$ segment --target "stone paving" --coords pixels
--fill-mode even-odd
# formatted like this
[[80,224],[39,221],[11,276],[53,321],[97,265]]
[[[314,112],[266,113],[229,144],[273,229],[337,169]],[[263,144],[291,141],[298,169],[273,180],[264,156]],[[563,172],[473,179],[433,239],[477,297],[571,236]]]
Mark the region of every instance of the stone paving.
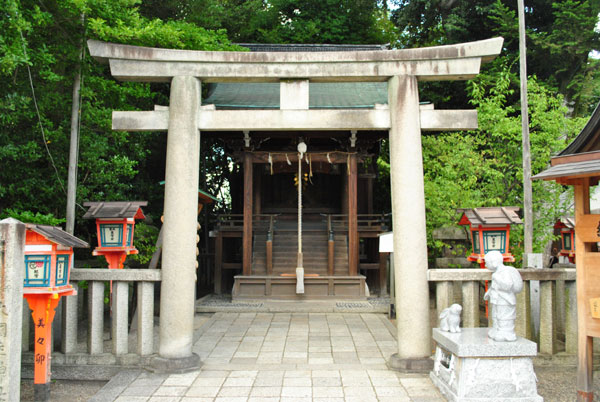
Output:
[[395,330],[384,314],[298,313],[217,313],[196,332],[194,350],[203,362],[202,369],[184,374],[158,374],[141,371],[124,372],[112,380],[93,397],[91,401],[222,402],[265,402],[270,401],[290,402],[395,401],[445,401],[425,374],[406,374],[388,370],[385,361],[396,349]]

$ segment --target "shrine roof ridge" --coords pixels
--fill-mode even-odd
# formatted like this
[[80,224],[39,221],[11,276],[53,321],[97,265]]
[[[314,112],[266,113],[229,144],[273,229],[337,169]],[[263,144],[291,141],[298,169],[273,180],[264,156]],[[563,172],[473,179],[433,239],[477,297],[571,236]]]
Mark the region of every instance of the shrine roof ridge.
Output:
[[144,219],[143,213],[138,216],[138,210],[143,206],[147,206],[147,201],[103,201],[101,202],[85,202],[83,206],[90,207],[83,217],[85,219],[112,218],[129,218]]
[[90,244],[76,237],[56,226],[42,225],[37,224],[25,223],[26,229],[35,232],[44,237],[50,241],[63,246],[81,248],[88,248]]
[[522,221],[518,214],[520,207],[514,206],[508,206],[504,207],[490,207],[468,208],[462,208],[456,210],[467,218],[471,226],[492,226],[503,225],[522,224]]

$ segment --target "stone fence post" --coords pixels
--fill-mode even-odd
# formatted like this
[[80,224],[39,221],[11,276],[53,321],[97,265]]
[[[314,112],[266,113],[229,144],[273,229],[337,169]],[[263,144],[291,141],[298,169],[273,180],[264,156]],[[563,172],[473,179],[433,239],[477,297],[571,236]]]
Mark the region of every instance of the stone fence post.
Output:
[[0,401],[20,401],[21,355],[23,309],[23,277],[25,268],[24,263],[25,225],[15,219],[10,218],[0,221]]

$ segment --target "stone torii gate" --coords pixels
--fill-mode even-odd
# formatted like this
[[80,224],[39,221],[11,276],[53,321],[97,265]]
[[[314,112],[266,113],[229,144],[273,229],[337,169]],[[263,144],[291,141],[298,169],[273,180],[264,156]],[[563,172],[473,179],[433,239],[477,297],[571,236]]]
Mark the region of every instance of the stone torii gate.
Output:
[[[109,64],[112,75],[122,81],[171,82],[169,109],[138,112],[113,112],[113,129],[124,131],[168,131],[166,166],[159,355],[154,365],[158,370],[171,371],[197,367],[200,359],[192,351],[193,335],[195,255],[196,246],[199,149],[201,131],[232,131],[389,130],[396,295],[398,338],[398,352],[391,357],[390,365],[396,368],[420,368],[431,354],[427,270],[427,252],[421,131],[461,130],[477,128],[477,115],[475,110],[435,110],[419,108],[418,81],[471,79],[478,74],[482,63],[491,60],[501,52],[503,38],[494,38],[476,42],[419,49],[345,52],[214,52],[158,49],[88,41],[89,52],[95,59]],[[280,110],[218,110],[201,106],[201,82],[280,82]],[[388,107],[356,110],[333,109],[325,110],[309,109],[309,82],[339,82],[388,81]],[[244,216],[244,229],[251,232],[251,216]]]

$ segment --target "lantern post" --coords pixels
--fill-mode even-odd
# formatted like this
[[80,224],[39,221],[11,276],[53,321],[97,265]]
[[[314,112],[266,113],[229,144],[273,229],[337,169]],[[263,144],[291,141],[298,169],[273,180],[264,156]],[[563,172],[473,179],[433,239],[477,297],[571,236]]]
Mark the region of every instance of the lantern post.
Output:
[[93,251],[94,256],[102,255],[107,259],[109,269],[122,269],[124,261],[128,255],[137,254],[138,250],[134,247],[133,242],[135,223],[135,219],[146,219],[140,206],[147,206],[147,201],[119,201],[115,202],[87,202],[83,205],[90,208],[83,217],[85,219],[96,219],[98,246]]
[[49,401],[49,387],[51,374],[50,370],[52,337],[52,324],[57,306],[61,297],[77,294],[69,282],[70,272],[73,266],[73,247],[89,247],[88,243],[77,238],[57,227],[31,224],[26,224],[26,241],[24,253],[25,265],[24,285],[23,296],[27,301],[32,312],[35,333],[34,344],[34,392],[36,401]]

